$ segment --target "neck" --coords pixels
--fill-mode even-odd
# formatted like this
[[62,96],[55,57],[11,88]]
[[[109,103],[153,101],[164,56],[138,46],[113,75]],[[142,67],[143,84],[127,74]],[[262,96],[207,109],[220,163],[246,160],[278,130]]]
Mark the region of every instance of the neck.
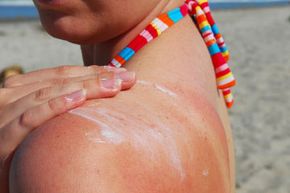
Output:
[[178,7],[184,3],[184,0],[170,0],[166,1],[162,1],[149,13],[147,17],[142,20],[139,24],[135,26],[125,33],[113,39],[100,43],[88,45],[83,45],[81,46],[83,57],[84,63],[86,66],[93,65],[107,65],[110,60],[123,48],[145,28],[152,20],[162,13],[166,12],[174,8]]
[[[156,83],[159,83],[173,90],[178,90],[185,95],[193,96],[197,91],[214,103],[217,94],[216,89],[216,82],[212,63],[204,41],[195,25],[189,16],[186,17],[174,25],[161,35],[143,48],[129,61],[124,65],[128,70],[136,72],[138,80],[145,80]],[[90,65],[94,64],[103,65],[107,65],[110,60],[136,36],[155,18],[162,13],[182,5],[184,0],[178,1],[172,0],[161,2],[141,23],[125,34],[112,40],[92,46],[82,46],[85,65]]]

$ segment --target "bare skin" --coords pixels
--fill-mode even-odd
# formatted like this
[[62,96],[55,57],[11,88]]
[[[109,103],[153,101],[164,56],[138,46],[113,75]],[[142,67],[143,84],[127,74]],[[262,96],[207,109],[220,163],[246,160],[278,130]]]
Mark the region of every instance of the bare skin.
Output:
[[92,66],[88,67],[80,66],[62,66],[54,68],[44,69],[21,75],[16,75],[6,79],[2,89],[0,87],[0,192],[4,193],[8,192],[9,182],[9,170],[12,157],[18,145],[35,129],[50,119],[65,112],[82,105],[88,99],[94,99],[112,97],[119,93],[120,90],[126,90],[133,86],[135,82],[135,73],[129,72],[122,68],[120,69],[108,67],[104,67]]
[[[86,102],[83,106],[49,121],[34,132],[27,138],[16,153],[12,165],[10,187],[10,193],[36,193],[81,192],[94,193],[98,192],[107,193],[111,192],[134,193],[148,192],[155,193],[213,192],[224,193],[234,192],[234,163],[231,133],[225,106],[222,96],[218,93],[211,61],[207,50],[196,28],[190,18],[186,17],[156,40],[140,51],[126,66],[130,71],[136,71],[139,82],[129,92],[124,92],[112,99]],[[139,32],[136,27],[128,33],[111,43],[110,52],[102,56],[106,57],[114,54],[118,48],[124,46],[129,36]],[[177,7],[180,2],[176,2],[168,5],[158,12]],[[89,46],[84,46],[84,55],[93,56]],[[139,26],[145,25],[146,21],[155,17],[157,13],[148,16]],[[95,57],[101,61],[106,61],[101,57]],[[90,57],[88,61],[94,60]]]

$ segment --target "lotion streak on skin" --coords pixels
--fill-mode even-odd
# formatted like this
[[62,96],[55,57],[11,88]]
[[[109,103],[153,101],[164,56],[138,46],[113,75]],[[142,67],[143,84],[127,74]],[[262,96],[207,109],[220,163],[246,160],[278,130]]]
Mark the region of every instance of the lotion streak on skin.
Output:
[[93,132],[89,132],[85,133],[85,136],[91,141],[97,143],[107,143],[120,144],[124,140],[122,135],[121,135],[110,128],[109,126],[102,122],[97,119],[87,111],[83,109],[79,108],[71,111],[69,112],[75,115],[77,115],[86,119],[92,121],[97,124],[100,128],[100,133],[104,139],[102,139]]
[[156,147],[161,148],[165,155],[168,157],[171,164],[178,172],[182,181],[185,177],[185,173],[181,161],[177,146],[173,136],[175,135],[170,128],[166,125],[160,122],[159,118],[152,118],[155,120],[151,120],[156,125],[148,125],[151,123],[140,120],[138,122],[133,116],[130,120],[123,112],[114,111],[107,109],[99,107],[82,107],[69,112],[73,114],[94,122],[100,129],[99,134],[96,134],[96,130],[92,130],[85,133],[86,138],[91,141],[97,144],[102,144],[106,143],[118,145],[124,142],[129,142],[139,151],[143,151],[150,155],[150,159],[154,160],[158,155],[156,152]]
[[208,177],[209,173],[209,170],[208,169],[204,169],[202,173],[202,174],[204,177]]
[[164,93],[172,97],[177,97],[177,94],[167,88],[165,88],[165,87],[158,84],[154,84],[155,88]]
[[86,138],[90,141],[94,142],[95,143],[108,143],[106,141],[99,139],[99,137],[96,133],[92,132],[89,132],[85,133]]
[[148,81],[140,80],[138,80],[137,83],[145,86],[149,86],[153,87],[159,91],[171,97],[177,97],[177,94],[169,89],[165,87],[162,85],[156,83],[152,83]]

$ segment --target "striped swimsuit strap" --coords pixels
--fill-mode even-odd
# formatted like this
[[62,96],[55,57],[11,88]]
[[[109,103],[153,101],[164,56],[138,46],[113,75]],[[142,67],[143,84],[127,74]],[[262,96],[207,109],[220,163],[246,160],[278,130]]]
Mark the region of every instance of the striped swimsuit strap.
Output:
[[212,61],[215,72],[217,82],[217,86],[222,92],[224,96],[225,102],[228,108],[231,108],[234,102],[233,96],[231,90],[231,89],[236,83],[235,79],[229,67],[228,63],[229,57],[229,53],[228,49],[220,32],[212,16],[210,9],[209,4],[207,0],[186,0],[184,4],[180,7],[172,10],[166,13],[162,14],[156,18],[139,34],[116,56],[112,59],[108,65],[116,67],[120,67],[124,66],[126,62],[130,60],[140,49],[163,33],[163,32],[189,14],[192,17],[202,36],[211,56]]

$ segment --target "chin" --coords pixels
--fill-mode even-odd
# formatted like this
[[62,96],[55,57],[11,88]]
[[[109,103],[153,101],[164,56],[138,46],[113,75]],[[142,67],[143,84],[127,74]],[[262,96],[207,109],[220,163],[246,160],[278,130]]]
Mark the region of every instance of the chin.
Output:
[[64,40],[72,43],[81,45],[84,44],[90,43],[92,38],[89,34],[87,34],[84,32],[68,27],[59,26],[55,27],[54,24],[52,29],[50,26],[51,25],[47,25],[43,24],[44,27],[50,36],[55,37],[55,38]]
[[107,34],[101,31],[102,27],[94,21],[94,25],[84,18],[79,18],[75,16],[60,14],[62,13],[55,13],[51,14],[42,12],[40,15],[41,22],[45,30],[52,36],[56,38],[68,41],[72,43],[81,45],[86,44],[94,43],[102,41],[109,37],[102,37],[101,33],[102,34]]
[[85,24],[79,24],[76,19],[71,16],[56,17],[58,16],[56,15],[52,16],[54,17],[49,17],[41,15],[41,22],[45,30],[52,36],[56,38],[68,41],[77,44],[82,44],[86,43],[90,38],[91,40],[90,36],[92,36],[86,29],[84,25]]

